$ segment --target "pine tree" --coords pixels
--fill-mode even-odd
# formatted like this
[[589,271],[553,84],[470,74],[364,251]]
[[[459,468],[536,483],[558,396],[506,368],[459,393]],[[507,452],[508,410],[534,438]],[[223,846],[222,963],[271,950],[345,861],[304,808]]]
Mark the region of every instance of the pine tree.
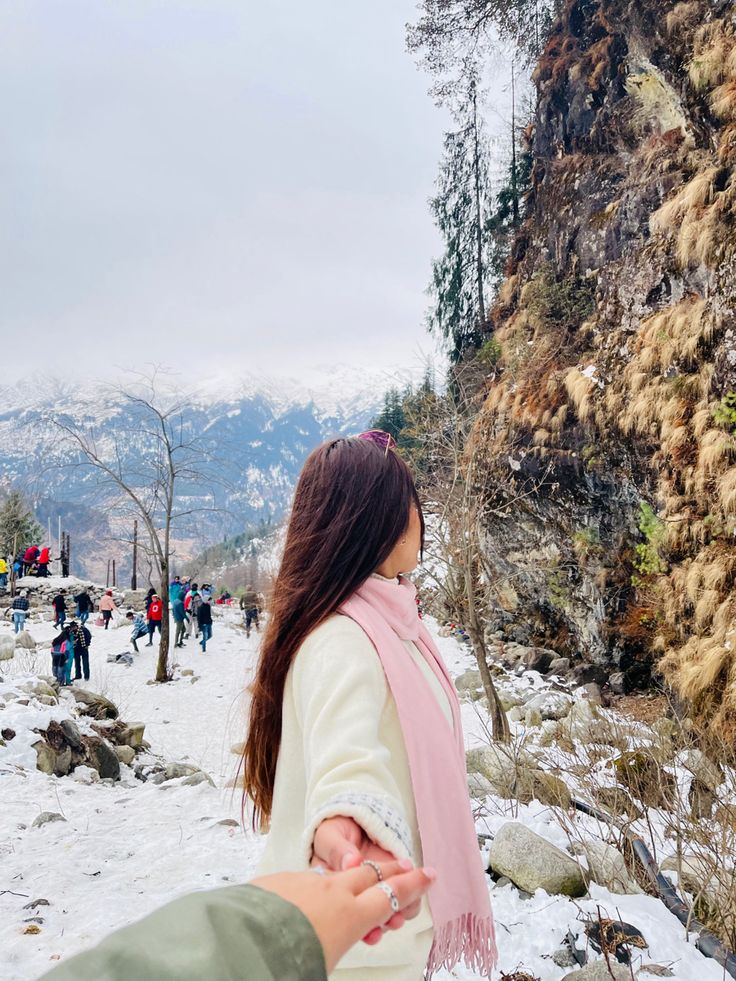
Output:
[[468,348],[477,347],[482,341],[487,324],[486,285],[489,263],[488,244],[484,231],[490,217],[489,151],[479,107],[479,95],[475,77],[471,74],[455,114],[459,127],[445,136],[445,155],[441,163],[437,194],[430,203],[435,222],[445,242],[445,253],[433,263],[433,275],[430,291],[434,301],[429,317],[430,328],[450,341],[450,359],[456,363]]
[[33,544],[37,544],[43,539],[43,530],[35,518],[29,505],[19,492],[13,491],[8,496],[0,507],[0,555],[7,556],[11,563],[18,552]]

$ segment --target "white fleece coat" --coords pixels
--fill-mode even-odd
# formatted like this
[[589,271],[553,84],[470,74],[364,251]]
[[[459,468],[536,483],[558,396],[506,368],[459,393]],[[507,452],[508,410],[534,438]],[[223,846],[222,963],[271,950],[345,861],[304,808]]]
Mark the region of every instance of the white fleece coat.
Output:
[[[282,737],[277,767],[270,832],[259,874],[308,869],[315,830],[324,819],[340,815],[352,817],[378,845],[398,856],[423,862],[407,755],[395,703],[375,648],[360,626],[346,616],[334,615],[310,634],[299,649],[286,681],[283,705]],[[343,960],[332,976],[341,981],[420,981],[432,941],[431,918],[426,900],[419,916],[397,932],[387,934],[376,948],[358,944]],[[452,726],[450,703],[434,675],[412,642],[405,642],[408,655],[415,659]]]

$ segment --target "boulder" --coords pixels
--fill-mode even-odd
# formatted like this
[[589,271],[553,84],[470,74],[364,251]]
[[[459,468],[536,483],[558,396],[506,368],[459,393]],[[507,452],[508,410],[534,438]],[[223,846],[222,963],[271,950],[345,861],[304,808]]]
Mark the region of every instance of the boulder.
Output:
[[71,687],[71,692],[80,707],[82,714],[90,716],[97,719],[116,719],[119,713],[117,708],[110,700],[99,694],[75,687]]
[[80,750],[83,748],[82,736],[78,727],[74,721],[70,719],[63,719],[60,724],[66,741],[73,749]]
[[609,687],[613,694],[620,695],[625,695],[628,689],[625,673],[621,672],[615,672],[610,675],[608,681]]
[[550,663],[548,673],[563,676],[568,674],[571,668],[571,662],[569,658],[565,657],[555,657]]
[[97,783],[100,779],[99,773],[92,767],[84,765],[78,765],[71,774],[72,779],[83,784],[90,784]]
[[45,824],[60,821],[64,822],[66,820],[62,814],[55,812],[44,811],[37,816],[32,823],[32,827],[40,827]]
[[643,892],[628,870],[623,856],[614,846],[598,840],[587,840],[580,842],[575,842],[572,847],[576,855],[582,855],[587,859],[589,879],[617,894],[626,895],[637,895]]
[[209,775],[203,771],[199,771],[186,777],[182,780],[182,785],[191,786],[195,786],[205,782],[209,783],[213,787],[215,787],[215,783]]
[[0,736],[4,740],[10,741],[15,738],[16,734],[15,730],[9,727],[7,727],[0,730]]
[[532,797],[547,806],[559,807],[566,810],[570,807],[572,802],[570,792],[565,783],[558,777],[540,769],[531,771],[532,781],[533,781],[531,791]]
[[541,712],[535,708],[526,708],[524,715],[524,724],[527,729],[536,728],[540,728],[542,724],[543,720]]
[[607,961],[603,960],[589,963],[582,968],[565,975],[562,981],[632,981],[632,974],[629,968],[617,963],[613,960]]
[[632,820],[637,820],[643,816],[642,812],[625,790],[619,787],[598,787],[591,791],[594,802],[615,817],[626,817]]
[[573,705],[572,697],[561,692],[551,691],[546,691],[535,695],[524,705],[526,709],[538,710],[543,720],[559,720],[567,716]]
[[87,745],[89,763],[98,773],[101,779],[109,778],[115,781],[120,779],[120,763],[112,747],[105,741],[98,737],[86,737],[85,741]]
[[651,755],[642,750],[622,753],[614,762],[614,768],[618,781],[631,792],[632,796],[647,806],[666,809],[672,806],[676,794],[677,786],[675,778],[671,773],[663,769]]
[[682,760],[683,765],[698,783],[713,792],[717,791],[723,781],[723,774],[718,765],[710,760],[703,752],[695,748],[687,750],[683,755]]
[[117,740],[119,744],[127,745],[135,749],[141,748],[144,742],[143,738],[145,727],[145,723],[131,723],[117,735]]
[[15,635],[15,647],[30,650],[35,650],[37,646],[35,640],[29,632],[25,630]]
[[13,636],[0,636],[0,661],[12,659],[15,655],[16,646]]
[[45,696],[52,699],[54,703],[58,703],[58,696],[57,692],[48,682],[41,678],[36,678],[19,686],[21,690],[36,697]]
[[184,677],[189,676],[193,676],[194,674],[194,670],[192,669],[186,668],[188,669],[182,669],[181,672],[181,676]]
[[[476,790],[478,796],[484,796],[488,794],[496,794],[506,799],[516,799],[526,771],[536,768],[536,762],[532,756],[523,749],[516,749],[511,745],[494,744],[482,749],[470,750],[466,755],[466,762],[470,785]],[[527,802],[533,798],[528,794],[523,802]]]
[[542,648],[528,648],[519,661],[527,671],[536,671],[541,674],[546,674],[549,670],[552,661],[556,659],[556,653]]
[[594,682],[590,682],[579,689],[581,695],[588,701],[597,706],[602,707],[604,703],[602,690],[600,685]]
[[114,751],[119,761],[120,762],[126,765],[130,765],[135,758],[136,754],[135,750],[131,746],[125,745],[114,745]]
[[45,740],[39,740],[31,746],[36,752],[37,756],[36,767],[40,771],[50,775],[55,772],[56,762],[56,755],[54,751]]
[[59,777],[67,775],[71,767],[72,759],[72,750],[67,744],[63,748],[55,753],[55,759],[54,774]]
[[186,777],[203,772],[200,768],[190,764],[178,763],[173,763],[166,766],[164,772],[164,780],[166,781]]
[[586,886],[582,870],[574,859],[520,823],[510,822],[501,827],[490,846],[489,861],[494,872],[508,876],[518,888],[533,894],[539,888],[551,895],[564,895],[574,898],[585,895]]
[[575,682],[579,685],[584,685],[593,682],[602,686],[608,681],[608,674],[607,670],[603,665],[589,663],[576,665],[572,672]]
[[458,693],[474,701],[478,700],[484,693],[480,671],[476,669],[470,669],[455,679],[455,685]]

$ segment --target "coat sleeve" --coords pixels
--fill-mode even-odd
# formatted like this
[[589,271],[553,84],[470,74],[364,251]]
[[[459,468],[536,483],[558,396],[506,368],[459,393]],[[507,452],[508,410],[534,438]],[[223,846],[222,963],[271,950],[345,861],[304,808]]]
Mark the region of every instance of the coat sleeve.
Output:
[[373,841],[399,858],[412,857],[412,838],[397,785],[390,768],[390,751],[380,738],[380,725],[390,694],[382,666],[372,643],[359,626],[345,617],[338,617],[317,629],[302,647],[294,664],[293,687],[297,719],[304,736],[304,758],[306,778],[305,829],[302,844],[307,865],[311,859],[314,834],[320,823],[330,817],[345,816],[353,818]]
[[109,936],[95,948],[71,958],[44,976],[43,981],[131,981],[135,979],[155,979],[161,981],[230,981],[235,978],[246,978],[250,981],[326,981],[324,958],[321,946],[311,925],[298,909],[275,895],[253,886],[244,885],[191,894],[170,903],[140,921]]

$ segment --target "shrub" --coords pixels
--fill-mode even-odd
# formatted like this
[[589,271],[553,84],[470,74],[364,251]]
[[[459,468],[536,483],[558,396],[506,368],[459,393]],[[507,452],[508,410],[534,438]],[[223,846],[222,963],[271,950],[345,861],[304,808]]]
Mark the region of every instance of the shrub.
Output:
[[[660,552],[666,543],[666,526],[647,502],[642,502],[640,509],[639,530],[646,540],[636,546],[634,564],[637,571],[642,577],[648,577],[660,575],[666,571],[666,564]],[[642,581],[634,577],[634,585],[640,585]]]
[[552,266],[548,264],[532,279],[527,291],[527,308],[534,319],[544,328],[562,328],[570,332],[578,327],[595,311],[595,281],[574,276],[558,279]]

